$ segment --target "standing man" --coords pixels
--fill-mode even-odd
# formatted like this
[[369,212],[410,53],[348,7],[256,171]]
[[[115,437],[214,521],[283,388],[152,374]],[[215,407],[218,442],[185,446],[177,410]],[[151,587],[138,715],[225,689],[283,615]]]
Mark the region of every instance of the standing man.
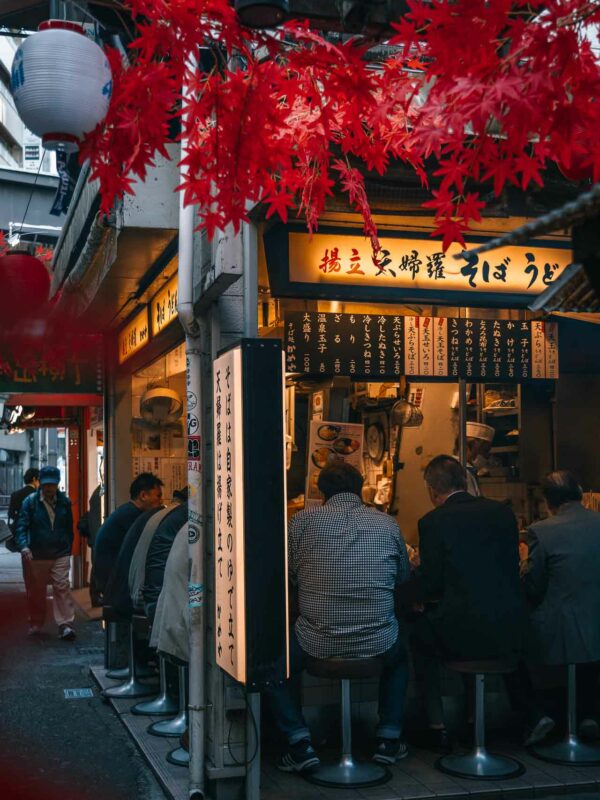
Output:
[[135,478],[130,487],[130,500],[120,506],[107,517],[97,534],[94,550],[94,571],[96,586],[99,591],[103,593],[108,583],[112,571],[116,563],[119,550],[127,532],[139,515],[146,511],[159,508],[162,504],[162,490],[163,482],[156,476],[149,472],[144,472]]
[[[35,468],[30,468],[25,472],[23,477],[25,485],[11,494],[9,503],[8,516],[8,525],[12,535],[5,543],[6,548],[12,552],[18,552],[15,537],[17,518],[23,502],[25,498],[37,490],[39,486],[39,470]],[[25,569],[23,567],[23,577],[25,582],[26,576]]]
[[54,618],[59,628],[59,637],[64,640],[75,639],[74,622],[74,606],[70,591],[69,577],[70,559],[73,537],[73,519],[70,499],[58,489],[61,474],[56,467],[46,466],[39,471],[40,488],[24,499],[16,524],[16,544],[22,555],[27,575],[26,585],[29,610],[30,635],[37,635],[44,625],[46,613],[46,586],[50,582],[52,586]]
[[[318,487],[324,497],[323,507],[298,513],[291,521],[288,534],[289,574],[291,583],[297,587],[299,616],[290,633],[290,672],[292,677],[301,674],[307,655],[318,659],[382,657],[383,669],[379,690],[379,723],[376,733],[377,740],[373,760],[390,765],[408,753],[402,738],[404,705],[408,674],[406,647],[394,611],[394,592],[396,586],[408,580],[410,571],[406,547],[397,524],[392,517],[365,506],[361,498],[363,479],[359,471],[347,463],[335,463],[323,469],[318,477]],[[286,682],[267,691],[276,725],[289,746],[278,767],[285,771],[305,772],[318,768],[320,761],[311,743],[310,734],[297,699]]]
[[518,529],[515,516],[509,507],[496,501],[474,496],[468,492],[466,471],[453,456],[441,455],[434,458],[425,469],[424,477],[434,509],[419,520],[420,582],[426,609],[416,622],[413,631],[415,648],[422,661],[431,746],[441,749],[449,747],[444,721],[439,675],[439,660],[479,660],[518,656],[522,645],[525,610],[519,575]]

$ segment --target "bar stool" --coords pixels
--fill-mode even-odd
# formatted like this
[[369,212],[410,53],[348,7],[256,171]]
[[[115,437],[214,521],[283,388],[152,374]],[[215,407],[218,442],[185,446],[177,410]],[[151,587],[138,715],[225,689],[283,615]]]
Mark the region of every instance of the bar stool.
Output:
[[180,738],[180,746],[169,752],[166,757],[167,761],[172,764],[179,766],[189,766],[190,759],[189,752],[189,729],[186,729]]
[[159,654],[159,670],[160,692],[156,697],[150,700],[138,703],[131,708],[130,712],[135,715],[160,716],[168,716],[176,713],[178,709],[178,703],[168,692],[167,686],[166,665],[164,657]]
[[381,658],[345,658],[317,659],[312,657],[307,659],[306,669],[312,676],[339,679],[341,686],[341,715],[342,753],[339,761],[332,764],[323,764],[315,771],[303,775],[309,782],[325,786],[348,788],[374,786],[387,782],[391,777],[391,773],[385,766],[376,763],[355,761],[352,754],[351,715],[351,707],[350,688],[352,679],[370,678],[379,677],[383,669],[383,662]]
[[568,765],[594,766],[600,763],[600,745],[582,742],[577,735],[576,677],[576,664],[567,664],[567,732],[563,741],[547,743],[542,742],[530,748],[531,753],[542,760],[553,763]]
[[435,766],[443,773],[463,778],[485,780],[500,780],[516,777],[524,773],[525,767],[518,761],[510,757],[488,752],[485,745],[485,674],[504,674],[516,670],[516,662],[513,658],[462,662],[454,661],[446,662],[446,666],[450,669],[463,674],[471,674],[475,676],[475,737],[474,746],[470,753],[444,755],[436,761]]
[[105,689],[101,694],[106,698],[116,699],[121,698],[132,698],[149,696],[155,693],[155,685],[141,683],[138,678],[138,670],[135,657],[134,638],[134,629],[131,623],[129,625],[128,672],[129,678],[125,683]]
[[152,723],[147,730],[152,735],[163,737],[180,737],[186,729],[188,724],[186,695],[187,693],[187,674],[188,670],[187,663],[180,660],[172,656],[165,655],[166,660],[177,665],[178,669],[178,693],[179,697],[178,710],[178,714],[173,718]]
[[[131,676],[129,662],[127,666],[121,668],[109,669],[112,659],[112,643],[116,636],[117,624],[122,623],[130,624],[130,620],[121,615],[111,606],[105,605],[102,610],[102,616],[105,623],[105,659],[106,677],[113,680],[122,680],[127,681]],[[136,668],[136,673],[138,678],[152,677],[155,673],[147,666],[138,664]]]

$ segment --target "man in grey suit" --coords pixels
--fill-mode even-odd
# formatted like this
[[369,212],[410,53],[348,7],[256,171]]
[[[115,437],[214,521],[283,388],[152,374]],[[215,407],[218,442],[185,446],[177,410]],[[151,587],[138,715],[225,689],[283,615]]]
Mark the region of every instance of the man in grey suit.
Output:
[[582,507],[582,488],[573,474],[563,469],[548,475],[541,485],[550,513],[548,518],[532,525],[528,531],[529,556],[523,575],[524,589],[533,608],[530,618],[531,657],[544,664],[578,664],[578,701],[581,736],[600,737],[596,702],[600,664],[600,514]]

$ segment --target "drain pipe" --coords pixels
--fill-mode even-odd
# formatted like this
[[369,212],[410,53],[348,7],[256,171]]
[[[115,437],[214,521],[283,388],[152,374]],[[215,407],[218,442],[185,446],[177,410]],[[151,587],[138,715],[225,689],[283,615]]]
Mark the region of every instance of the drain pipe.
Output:
[[[202,380],[202,331],[204,326],[195,319],[193,305],[193,266],[195,207],[184,205],[181,191],[179,216],[178,316],[185,332],[187,407],[189,512],[188,517],[189,567],[188,587],[189,629],[189,793],[190,798],[204,797],[205,723],[205,623],[203,606],[204,594],[204,501],[202,481],[202,438],[203,417]],[[186,117],[185,100],[190,90],[184,77],[183,93],[184,101],[184,122]],[[186,179],[186,166],[180,165],[180,183]],[[185,154],[187,141],[181,139],[181,159]],[[190,58],[190,70],[196,69],[196,61]]]

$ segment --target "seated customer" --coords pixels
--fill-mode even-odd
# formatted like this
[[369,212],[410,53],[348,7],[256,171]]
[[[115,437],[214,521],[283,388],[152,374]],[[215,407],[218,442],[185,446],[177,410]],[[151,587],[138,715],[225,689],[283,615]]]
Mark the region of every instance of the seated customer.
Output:
[[431,738],[443,748],[447,745],[442,705],[438,664],[440,659],[469,660],[492,659],[518,655],[522,646],[525,609],[519,576],[518,526],[513,511],[504,504],[468,493],[466,471],[453,456],[439,455],[428,464],[424,475],[430,498],[435,508],[419,520],[420,583],[425,601],[425,611],[415,622],[413,636],[417,654],[422,662],[429,727],[440,734]]
[[127,618],[131,617],[133,610],[129,588],[129,572],[134,552],[139,541],[142,536],[152,537],[161,520],[173,507],[169,506],[144,512],[136,519],[129,529],[120,548],[115,565],[110,575],[104,594],[104,604],[112,606],[118,613]]
[[188,603],[188,538],[186,522],[177,533],[165,565],[163,586],[158,599],[151,635],[150,646],[156,648],[159,653],[167,654],[185,662],[189,661],[189,627],[190,617]]
[[109,515],[98,531],[94,548],[94,569],[96,584],[99,591],[103,593],[115,563],[122,543],[128,530],[139,515],[146,511],[159,508],[162,504],[162,481],[156,476],[151,473],[142,473],[135,478],[130,487],[130,500],[120,506]]
[[[307,655],[321,659],[340,657],[351,658],[382,656],[384,665],[379,694],[379,722],[374,759],[384,763],[392,763],[407,755],[406,745],[401,741],[404,705],[408,672],[405,646],[394,611],[394,588],[409,578],[409,567],[405,544],[394,518],[364,506],[361,499],[363,478],[355,468],[345,463],[337,463],[322,469],[317,484],[325,499],[321,508],[299,512],[290,522],[288,536],[289,577],[298,590],[299,616],[290,634],[290,670],[293,677],[301,672]],[[277,726],[288,741],[288,749],[278,766],[285,771],[306,771],[318,767],[320,761],[311,743],[310,734],[298,702],[291,690],[289,682],[266,691]]]
[[153,621],[159,596],[163,585],[166,563],[175,538],[181,527],[187,523],[188,517],[188,505],[187,501],[172,509],[160,523],[149,545],[146,558],[144,574],[144,581],[142,591],[145,612],[150,621]]
[[528,599],[532,605],[528,638],[530,655],[537,661],[547,665],[578,664],[578,716],[581,721],[581,734],[596,737],[600,735],[598,720],[598,681],[600,670],[600,514],[582,507],[582,488],[572,473],[562,470],[548,475],[541,485],[551,516],[530,526],[528,534],[529,554],[523,577],[523,582]]

